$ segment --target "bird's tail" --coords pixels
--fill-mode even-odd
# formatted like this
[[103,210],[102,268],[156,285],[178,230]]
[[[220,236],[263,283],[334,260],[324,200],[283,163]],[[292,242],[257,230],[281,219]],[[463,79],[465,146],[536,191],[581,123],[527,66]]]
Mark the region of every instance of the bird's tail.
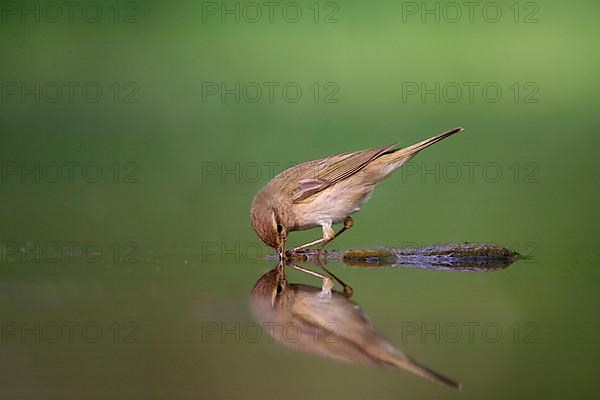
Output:
[[387,176],[395,170],[407,162],[419,152],[432,145],[446,138],[464,130],[465,129],[458,127],[420,142],[404,148],[391,150],[386,152],[377,158],[374,162],[378,165],[383,166],[380,171],[383,173],[383,176]]
[[462,390],[462,384],[455,381],[426,367],[407,357],[402,354],[396,354],[386,361],[394,365],[394,366],[402,368],[411,372],[417,375],[460,391]]
[[399,159],[408,158],[413,156],[419,152],[432,145],[446,138],[464,130],[462,127],[458,127],[425,140],[410,146],[392,151],[391,154],[394,154],[394,158]]

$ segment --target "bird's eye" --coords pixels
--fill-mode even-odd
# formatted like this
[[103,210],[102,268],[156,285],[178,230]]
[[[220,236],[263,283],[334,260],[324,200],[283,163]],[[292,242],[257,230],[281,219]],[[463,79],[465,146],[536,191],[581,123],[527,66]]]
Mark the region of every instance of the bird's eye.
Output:
[[281,293],[283,290],[283,288],[281,284],[278,284],[277,287],[277,295],[281,294]]
[[278,224],[276,225],[277,231],[280,235],[283,231],[283,226],[280,224]]

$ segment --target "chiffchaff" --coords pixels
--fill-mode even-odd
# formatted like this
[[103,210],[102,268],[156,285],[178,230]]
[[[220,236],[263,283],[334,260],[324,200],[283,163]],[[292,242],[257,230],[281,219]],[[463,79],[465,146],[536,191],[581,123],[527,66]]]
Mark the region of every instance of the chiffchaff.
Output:
[[[340,154],[299,164],[284,171],[272,179],[256,196],[251,207],[251,223],[258,236],[268,245],[277,249],[281,256],[285,256],[285,243],[288,232],[304,230],[316,227],[322,227],[322,238],[291,249],[288,253],[292,254],[300,250],[316,245],[324,246],[353,225],[353,221],[350,215],[360,210],[361,206],[368,201],[375,188],[380,182],[422,150],[464,129],[456,128],[410,146],[397,149],[396,144],[368,150]],[[333,231],[332,224],[343,222],[344,226],[337,234]]]

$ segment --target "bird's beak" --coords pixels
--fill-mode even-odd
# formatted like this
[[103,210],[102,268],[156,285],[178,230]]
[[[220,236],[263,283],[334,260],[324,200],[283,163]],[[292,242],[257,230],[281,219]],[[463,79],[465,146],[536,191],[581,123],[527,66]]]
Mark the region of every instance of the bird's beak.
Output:
[[286,253],[285,246],[285,239],[281,236],[279,236],[278,239],[277,251],[279,258],[280,262],[281,261],[285,260]]
[[286,238],[286,234],[285,230],[280,233],[278,233],[277,240],[277,249],[276,249],[279,256],[279,260],[285,260],[286,252],[285,246]]
[[279,261],[284,260],[285,254],[285,247],[281,241],[278,245],[276,250],[279,257]]

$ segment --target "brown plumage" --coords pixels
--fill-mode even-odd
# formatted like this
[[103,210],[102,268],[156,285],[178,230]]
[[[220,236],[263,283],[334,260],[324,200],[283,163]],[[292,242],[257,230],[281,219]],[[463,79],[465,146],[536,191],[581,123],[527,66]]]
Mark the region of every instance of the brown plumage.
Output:
[[[377,185],[394,171],[424,149],[462,130],[462,128],[456,128],[405,148],[395,149],[396,144],[368,150],[340,154],[299,164],[284,171],[275,177],[256,195],[251,208],[251,223],[258,236],[268,245],[278,249],[281,255],[285,250],[285,243],[288,232],[308,229],[321,226],[323,231],[322,238],[290,250],[294,252],[315,245],[326,245],[338,235],[352,226],[351,214],[357,212],[368,199]],[[344,226],[338,234],[334,233],[332,224],[344,222]]]
[[314,354],[339,361],[362,364],[389,369],[401,368],[433,381],[461,391],[461,384],[417,362],[398,349],[379,332],[357,304],[348,299],[346,295],[331,289],[333,282],[329,279],[324,279],[322,288],[301,284],[289,284],[283,274],[283,267],[279,266],[263,275],[256,283],[252,291],[252,309],[257,321],[264,326],[275,340],[295,350]]

